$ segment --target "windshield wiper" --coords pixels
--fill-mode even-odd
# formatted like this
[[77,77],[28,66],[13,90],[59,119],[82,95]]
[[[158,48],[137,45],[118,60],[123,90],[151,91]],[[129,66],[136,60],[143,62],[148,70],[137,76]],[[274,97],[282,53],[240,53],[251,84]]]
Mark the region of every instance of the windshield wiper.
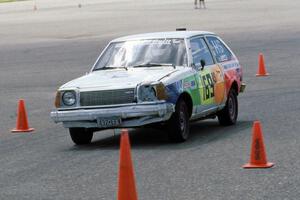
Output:
[[170,63],[144,63],[146,64],[141,64],[132,66],[133,68],[144,67],[153,67],[166,66],[170,66],[175,68],[175,65],[174,65]]
[[127,72],[128,68],[124,66],[125,67],[119,67],[109,66],[105,66],[107,67],[98,68],[93,71],[101,70],[114,69],[125,69]]

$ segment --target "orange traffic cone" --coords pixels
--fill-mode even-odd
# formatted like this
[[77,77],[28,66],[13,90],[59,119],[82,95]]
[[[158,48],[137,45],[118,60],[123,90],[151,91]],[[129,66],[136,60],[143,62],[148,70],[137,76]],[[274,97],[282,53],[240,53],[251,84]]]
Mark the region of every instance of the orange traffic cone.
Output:
[[11,132],[29,132],[34,131],[34,128],[29,128],[27,117],[25,106],[24,100],[22,99],[20,99],[18,105],[18,111],[16,123],[16,128],[11,130]]
[[266,154],[265,149],[263,138],[263,134],[261,128],[261,126],[259,121],[255,121],[253,124],[252,142],[251,151],[250,162],[244,165],[243,168],[269,168],[273,166],[275,164],[268,162],[267,163],[267,158]]
[[266,70],[264,62],[264,56],[261,52],[259,55],[259,63],[258,70],[256,76],[267,76],[270,74],[266,72]]
[[137,195],[135,183],[134,173],[131,156],[129,138],[127,129],[123,129],[121,134],[120,151],[119,175],[118,186],[118,200],[137,200]]

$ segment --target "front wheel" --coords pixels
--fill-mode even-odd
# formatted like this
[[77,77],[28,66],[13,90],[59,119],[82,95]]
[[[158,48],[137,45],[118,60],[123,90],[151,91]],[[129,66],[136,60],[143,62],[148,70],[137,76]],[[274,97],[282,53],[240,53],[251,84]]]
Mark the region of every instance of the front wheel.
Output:
[[218,114],[218,118],[220,125],[227,126],[235,124],[237,120],[238,112],[238,104],[237,95],[236,93],[232,88],[229,92],[227,101],[225,106]]
[[168,122],[168,136],[171,141],[176,142],[182,142],[186,141],[189,135],[189,118],[188,109],[186,104],[183,99],[180,99],[177,103],[175,109],[175,111],[172,116]]
[[89,129],[85,128],[69,128],[69,132],[72,140],[76,145],[82,145],[91,143],[91,141],[93,137],[93,131]]

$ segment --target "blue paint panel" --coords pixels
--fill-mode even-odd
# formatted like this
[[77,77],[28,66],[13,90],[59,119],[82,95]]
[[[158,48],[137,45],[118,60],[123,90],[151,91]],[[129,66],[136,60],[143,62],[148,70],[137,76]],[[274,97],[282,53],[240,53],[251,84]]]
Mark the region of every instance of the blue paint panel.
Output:
[[195,89],[196,84],[195,81],[191,81],[191,85],[192,89]]
[[178,81],[167,86],[166,87],[166,92],[168,97],[167,102],[170,102],[176,104],[177,100],[179,96],[182,92],[183,88],[182,90],[182,80],[181,80],[179,81]]

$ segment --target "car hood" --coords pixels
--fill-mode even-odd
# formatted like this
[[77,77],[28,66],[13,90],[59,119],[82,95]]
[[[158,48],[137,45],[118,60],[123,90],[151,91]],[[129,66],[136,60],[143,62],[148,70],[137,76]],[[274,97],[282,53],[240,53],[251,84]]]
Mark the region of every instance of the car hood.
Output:
[[79,78],[73,80],[63,85],[60,89],[71,89],[76,88],[80,90],[85,90],[102,89],[100,90],[111,89],[134,88],[138,84],[144,82],[158,81],[164,77],[168,76],[173,73],[179,70],[178,68],[168,67],[152,67],[150,68],[129,68],[128,70],[122,69],[103,70],[95,71]]

